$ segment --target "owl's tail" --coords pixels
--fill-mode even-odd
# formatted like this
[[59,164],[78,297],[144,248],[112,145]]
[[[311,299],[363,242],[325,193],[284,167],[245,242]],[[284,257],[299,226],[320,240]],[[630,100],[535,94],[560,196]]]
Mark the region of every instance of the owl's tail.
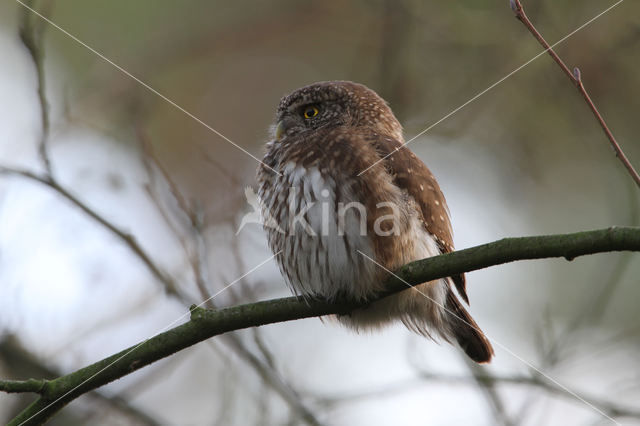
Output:
[[451,331],[460,346],[471,359],[479,363],[485,363],[490,361],[494,353],[492,346],[487,338],[476,323],[457,298],[450,288],[447,294],[445,305],[447,309],[447,321]]

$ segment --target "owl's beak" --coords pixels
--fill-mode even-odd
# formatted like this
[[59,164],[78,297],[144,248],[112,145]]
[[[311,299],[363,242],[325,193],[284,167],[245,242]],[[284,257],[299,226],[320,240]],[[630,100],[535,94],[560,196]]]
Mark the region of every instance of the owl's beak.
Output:
[[283,120],[282,120],[278,122],[276,127],[275,134],[276,140],[280,140],[283,135],[284,135],[285,131],[286,130],[284,125]]

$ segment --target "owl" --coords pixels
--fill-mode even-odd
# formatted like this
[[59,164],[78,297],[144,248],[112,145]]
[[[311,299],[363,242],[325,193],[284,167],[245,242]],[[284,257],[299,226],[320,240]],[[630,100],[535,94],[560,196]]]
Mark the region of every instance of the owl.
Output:
[[468,303],[463,274],[424,283],[379,300],[377,296],[385,291],[385,284],[390,272],[409,262],[453,251],[452,231],[446,201],[434,176],[421,160],[404,146],[402,127],[385,101],[372,90],[363,85],[346,81],[329,81],[305,86],[282,98],[276,112],[276,121],[263,161],[257,173],[261,206],[268,242],[285,280],[296,295],[334,300],[373,301],[365,307],[337,317],[341,323],[358,331],[372,330],[399,320],[411,330],[426,337],[458,343],[470,358],[479,363],[489,362],[494,352],[490,343],[458,298]]

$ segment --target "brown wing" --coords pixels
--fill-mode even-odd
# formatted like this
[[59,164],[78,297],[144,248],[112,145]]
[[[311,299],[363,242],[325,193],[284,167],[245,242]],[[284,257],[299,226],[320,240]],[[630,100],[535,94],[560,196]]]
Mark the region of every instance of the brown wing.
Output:
[[[454,250],[451,225],[445,198],[434,176],[424,163],[411,151],[395,139],[378,135],[372,136],[370,140],[375,146],[381,157],[385,157],[384,164],[389,173],[395,176],[394,182],[401,188],[405,189],[416,201],[419,205],[427,231],[434,236],[442,253],[447,253]],[[452,277],[458,292],[465,302],[469,303],[467,294],[464,273]]]

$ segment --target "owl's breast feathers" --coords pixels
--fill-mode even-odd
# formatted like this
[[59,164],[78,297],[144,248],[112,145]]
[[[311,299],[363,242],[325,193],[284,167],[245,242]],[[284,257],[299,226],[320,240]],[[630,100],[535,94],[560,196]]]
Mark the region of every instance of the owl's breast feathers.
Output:
[[341,297],[373,301],[365,307],[338,317],[339,321],[356,330],[371,330],[399,320],[412,330],[427,337],[439,336],[450,342],[457,341],[472,360],[488,363],[494,353],[491,344],[455,295],[452,286],[453,282],[462,298],[468,303],[464,274],[433,280],[373,302],[386,288],[387,269],[392,271],[409,262],[453,251],[452,231],[445,199],[434,177],[426,166],[409,150],[403,146],[402,127],[385,101],[372,90],[354,82],[335,81],[314,83],[296,90],[282,99],[276,115],[277,127],[258,173],[259,193],[267,239],[283,275],[292,289],[298,294],[318,296],[329,300]]
[[[401,252],[411,251],[413,245],[421,242],[412,241],[416,236],[425,237],[424,233],[415,231],[412,227],[412,216],[416,215],[429,236],[433,238],[439,251],[443,253],[453,251],[452,231],[445,199],[434,177],[424,163],[398,141],[370,130],[342,127],[320,129],[292,138],[288,137],[270,143],[264,160],[268,166],[284,174],[279,177],[262,165],[259,171],[260,195],[268,213],[277,219],[285,219],[282,201],[291,195],[290,190],[302,173],[308,171],[307,179],[317,173],[334,197],[332,206],[337,209],[337,201],[362,203],[366,209],[366,226],[373,253],[378,262],[393,270],[400,266],[412,255]],[[378,219],[390,211],[378,208],[381,203],[396,203],[401,209],[400,223],[405,234],[411,231],[411,235],[404,235],[400,238],[382,237],[375,232],[374,225]],[[465,287],[465,278],[462,274],[452,278],[460,295],[468,302]],[[283,248],[281,237],[273,235],[278,241],[274,250]],[[379,162],[361,175],[359,174],[376,162]],[[301,193],[305,193],[303,185]]]

